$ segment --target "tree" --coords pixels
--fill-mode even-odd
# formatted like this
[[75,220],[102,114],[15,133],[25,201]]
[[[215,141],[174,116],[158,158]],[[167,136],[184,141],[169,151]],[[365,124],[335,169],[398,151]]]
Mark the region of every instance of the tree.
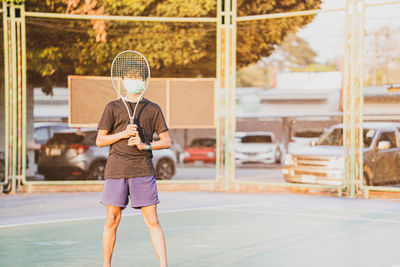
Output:
[[[66,86],[66,76],[71,74],[90,75],[109,75],[110,66],[113,58],[118,52],[129,49],[137,50],[143,53],[149,60],[153,77],[216,77],[216,23],[185,23],[106,21],[102,23],[94,21],[36,18],[27,18],[28,81],[42,86],[45,80],[47,91],[51,93],[51,87],[55,85]],[[194,17],[216,17],[216,1],[208,0],[98,0],[50,0],[42,1],[27,1],[27,10],[31,11],[90,14],[90,11],[113,15],[140,16]],[[314,16],[303,16],[268,20],[238,23],[237,40],[237,65],[238,69],[256,62],[263,57],[268,57],[287,35],[312,21]],[[256,0],[252,1],[240,0],[237,8],[239,16],[306,10],[319,8],[321,0],[282,0],[278,1]]]
[[315,51],[310,47],[308,42],[295,34],[291,33],[282,41],[281,45],[275,45],[273,53],[271,56],[262,58],[260,64],[266,67],[273,67],[276,71],[280,72],[284,71],[288,71],[294,68],[301,68],[311,64],[315,64],[315,58],[317,55]]
[[265,57],[259,60],[256,64],[252,64],[239,70],[237,73],[237,86],[242,87],[256,86],[257,87],[266,87],[268,88],[275,87],[275,79],[276,73],[286,71],[326,71],[328,68],[323,65],[318,65],[315,60],[316,52],[309,46],[308,42],[295,34],[291,33],[282,41],[281,45],[275,45],[273,54],[268,57]]
[[400,32],[400,28],[395,26],[384,26],[367,32],[365,39],[365,44],[366,50],[364,54],[365,56],[365,85],[370,86],[375,86],[391,84],[398,84],[400,81],[400,54],[398,48],[400,41],[398,34]]

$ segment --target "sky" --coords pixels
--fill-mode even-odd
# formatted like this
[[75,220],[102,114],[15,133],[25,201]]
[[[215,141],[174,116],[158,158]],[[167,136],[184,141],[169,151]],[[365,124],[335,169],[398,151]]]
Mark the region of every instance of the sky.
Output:
[[[298,31],[298,35],[309,42],[310,45],[317,54],[318,55],[316,59],[319,63],[322,63],[340,58],[344,54],[345,15],[344,11],[340,12],[336,12],[322,13],[318,14],[310,24]],[[365,28],[367,34],[376,30],[384,26],[396,27],[400,28],[400,3],[386,6],[374,7],[367,7],[365,15]],[[344,8],[346,4],[346,0],[323,0],[321,8],[324,9],[329,9]],[[366,4],[382,3],[391,2],[387,0],[366,0]]]

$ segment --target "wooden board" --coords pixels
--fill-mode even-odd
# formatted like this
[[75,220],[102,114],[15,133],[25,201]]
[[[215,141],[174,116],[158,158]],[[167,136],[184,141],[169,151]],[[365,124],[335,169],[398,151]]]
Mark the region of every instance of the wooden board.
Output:
[[[214,99],[216,82],[215,79],[205,79],[201,78],[197,79],[159,78],[151,78],[149,85],[144,97],[157,104],[161,107],[170,129],[181,128],[187,129],[194,128],[215,128],[215,103]],[[118,99],[119,97],[112,85],[110,77],[89,76],[77,76],[68,76],[69,98],[69,125],[73,127],[96,127],[99,121],[105,106],[108,102]]]
[[215,110],[214,95],[215,79],[204,79],[200,80],[196,79],[190,79],[180,80],[174,79],[170,81],[170,123],[175,128],[185,128],[189,125],[193,128],[206,128],[214,126],[214,114]]

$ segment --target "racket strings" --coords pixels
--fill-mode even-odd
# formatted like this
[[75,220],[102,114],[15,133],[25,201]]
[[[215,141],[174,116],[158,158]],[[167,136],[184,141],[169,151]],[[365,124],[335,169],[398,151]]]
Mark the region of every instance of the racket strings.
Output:
[[[141,54],[135,51],[124,51],[119,54],[114,58],[111,69],[111,74],[112,84],[124,103],[128,112],[131,124],[133,123],[134,118],[138,104],[147,89],[150,77],[150,70],[148,62],[146,58]],[[136,99],[128,98],[131,96],[124,86],[124,79],[138,79],[139,76],[145,84],[143,89],[140,94]],[[135,108],[132,116],[126,101],[136,102]]]
[[130,76],[138,76],[142,77],[142,79],[147,85],[149,78],[149,68],[148,63],[144,56],[140,54],[132,52],[127,52],[117,56],[114,60],[112,68],[112,74],[113,84],[115,84],[116,89],[122,96],[126,97],[128,93],[126,89],[124,88],[123,83],[124,78],[130,78]]

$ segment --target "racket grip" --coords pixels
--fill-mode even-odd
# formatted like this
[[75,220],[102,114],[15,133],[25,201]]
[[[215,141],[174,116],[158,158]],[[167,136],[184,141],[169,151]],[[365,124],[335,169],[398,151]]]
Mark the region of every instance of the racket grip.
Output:
[[[128,144],[128,146],[133,147],[136,145],[130,145]],[[128,141],[129,143],[129,140],[131,140],[133,136],[129,138]]]
[[129,145],[129,141],[133,138],[131,137],[133,136],[129,137],[128,142],[128,146],[133,147],[135,146],[133,145]]

